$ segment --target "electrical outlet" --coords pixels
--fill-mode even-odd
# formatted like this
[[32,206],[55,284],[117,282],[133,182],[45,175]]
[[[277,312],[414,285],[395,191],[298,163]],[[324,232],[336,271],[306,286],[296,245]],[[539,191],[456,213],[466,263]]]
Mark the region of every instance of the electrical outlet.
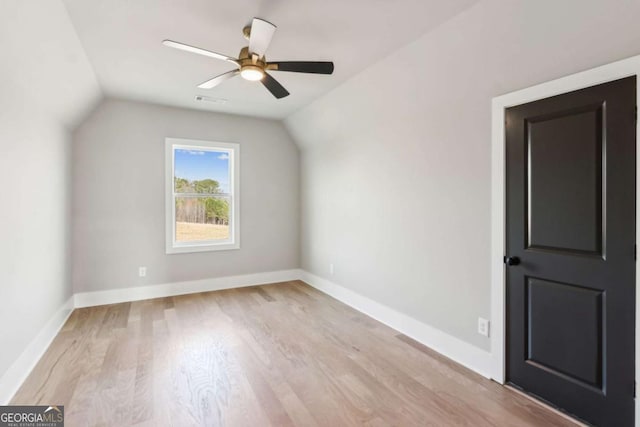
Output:
[[334,273],[334,265],[335,264],[331,263],[329,265],[329,271],[330,275],[333,275]]
[[479,319],[478,317],[478,332],[479,334],[484,336],[489,337],[489,320],[480,317]]
[[139,267],[139,277],[146,277],[147,270],[146,267]]

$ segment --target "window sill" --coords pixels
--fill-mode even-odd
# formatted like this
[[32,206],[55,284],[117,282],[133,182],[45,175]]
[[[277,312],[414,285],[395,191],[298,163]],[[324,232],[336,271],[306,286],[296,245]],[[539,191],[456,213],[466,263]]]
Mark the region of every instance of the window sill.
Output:
[[173,254],[183,254],[187,253],[208,252],[216,251],[235,250],[240,249],[239,243],[221,243],[217,244],[206,244],[188,245],[166,246],[166,254],[170,255]]

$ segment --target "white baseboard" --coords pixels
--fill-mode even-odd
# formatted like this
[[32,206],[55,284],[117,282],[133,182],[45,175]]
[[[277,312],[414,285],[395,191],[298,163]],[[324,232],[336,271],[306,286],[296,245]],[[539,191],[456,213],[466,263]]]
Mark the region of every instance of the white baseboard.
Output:
[[11,400],[24,381],[36,365],[60,330],[64,325],[73,310],[73,296],[67,300],[49,320],[34,339],[32,340],[21,354],[9,368],[0,379],[0,405],[8,405]]
[[367,315],[414,339],[428,347],[487,378],[491,378],[492,362],[493,364],[491,353],[470,344],[415,319],[330,281],[303,270],[301,278],[304,282]]
[[118,303],[155,298],[226,289],[297,280],[301,277],[301,270],[293,269],[269,272],[225,277],[138,287],[92,292],[76,293],[57,311],[0,379],[0,405],[7,405],[38,362],[75,308]]
[[491,377],[492,358],[490,353],[386,306],[325,279],[300,269],[278,271],[163,284],[147,286],[81,293],[74,294],[75,306],[77,308],[171,296],[235,288],[296,280],[300,279],[317,289],[412,338],[487,378]]
[[126,302],[203,292],[235,288],[296,280],[300,278],[301,270],[293,269],[243,275],[171,283],[100,291],[76,293],[74,297],[74,306],[77,308]]
[[76,293],[67,301],[49,321],[14,363],[0,379],[0,405],[7,404],[34,367],[64,324],[74,308],[78,308],[148,299],[235,288],[296,280],[302,280],[317,289],[408,336],[485,377],[490,378],[492,362],[490,353],[441,331],[393,309],[325,279],[300,269],[278,271],[172,283],[101,291]]

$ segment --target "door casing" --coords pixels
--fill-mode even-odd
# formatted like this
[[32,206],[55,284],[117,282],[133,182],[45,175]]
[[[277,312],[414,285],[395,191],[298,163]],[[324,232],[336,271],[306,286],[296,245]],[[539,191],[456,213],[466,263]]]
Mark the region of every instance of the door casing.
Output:
[[[492,167],[491,212],[492,216],[491,231],[491,349],[492,367],[491,378],[504,385],[506,370],[506,279],[503,258],[506,254],[506,206],[505,177],[506,169],[505,154],[506,150],[505,125],[505,109],[514,106],[631,76],[637,76],[639,83],[637,87],[637,99],[640,100],[640,55],[609,64],[496,97],[492,99]],[[636,311],[635,315],[636,339],[635,346],[636,384],[640,375],[640,320],[639,312],[640,302],[640,292],[636,292]],[[640,427],[640,399],[635,398],[635,427]],[[636,208],[636,243],[640,242],[640,209]],[[640,197],[640,173],[636,173],[636,204]],[[636,260],[636,290],[640,289],[640,272]],[[640,143],[640,127],[636,125],[636,144]],[[640,150],[636,150],[636,166],[640,168]]]

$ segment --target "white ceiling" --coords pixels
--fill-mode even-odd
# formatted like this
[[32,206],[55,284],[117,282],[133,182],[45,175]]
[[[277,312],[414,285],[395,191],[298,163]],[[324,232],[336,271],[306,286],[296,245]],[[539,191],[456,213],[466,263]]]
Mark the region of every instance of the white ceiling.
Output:
[[[105,95],[183,107],[281,119],[286,117],[386,55],[452,17],[478,0],[235,0],[227,1],[193,0],[63,0]],[[331,76],[277,72],[272,73],[292,94],[281,100],[274,99],[261,84],[234,78],[211,90],[196,89],[199,83],[231,69],[229,63],[168,48],[161,45],[163,39],[171,39],[235,57],[246,43],[241,30],[255,15],[274,23],[278,28],[267,54],[267,60],[334,60],[335,72]],[[194,101],[196,94],[229,100],[223,105]]]

